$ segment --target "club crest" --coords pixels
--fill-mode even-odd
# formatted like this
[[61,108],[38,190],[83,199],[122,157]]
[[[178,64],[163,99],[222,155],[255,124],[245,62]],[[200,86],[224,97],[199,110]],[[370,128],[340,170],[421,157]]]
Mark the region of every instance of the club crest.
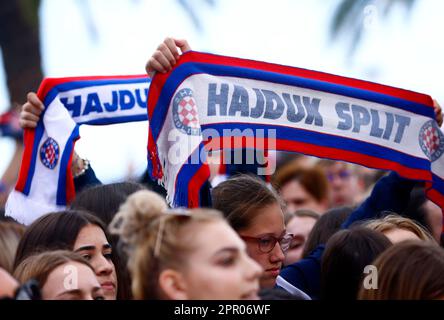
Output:
[[419,134],[419,143],[422,150],[427,157],[433,162],[440,158],[444,151],[444,136],[443,134],[437,125],[435,121],[431,120],[425,123],[422,127]]
[[42,164],[46,167],[50,169],[54,169],[56,166],[58,162],[60,150],[58,143],[52,138],[50,137],[46,139],[46,140],[43,144],[40,149],[40,157]]
[[188,135],[200,135],[200,127],[197,108],[196,102],[193,96],[193,90],[186,88],[179,90],[175,95],[173,99],[173,118],[176,128]]

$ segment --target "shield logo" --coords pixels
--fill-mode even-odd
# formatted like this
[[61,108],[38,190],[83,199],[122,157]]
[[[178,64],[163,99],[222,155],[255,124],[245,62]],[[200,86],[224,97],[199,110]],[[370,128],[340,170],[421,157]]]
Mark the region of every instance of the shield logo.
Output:
[[440,129],[437,125],[435,121],[429,120],[421,127],[419,135],[419,143],[422,150],[427,157],[433,162],[440,158],[444,151],[444,139],[443,141],[444,136]]
[[173,99],[173,120],[176,127],[178,129],[182,132],[188,135],[200,135],[200,126],[197,107],[196,102],[193,96],[193,91],[188,88],[184,88],[176,93]]
[[40,149],[40,159],[43,165],[49,169],[51,169],[51,170],[55,168],[58,162],[60,150],[58,143],[52,138],[48,137],[43,144]]

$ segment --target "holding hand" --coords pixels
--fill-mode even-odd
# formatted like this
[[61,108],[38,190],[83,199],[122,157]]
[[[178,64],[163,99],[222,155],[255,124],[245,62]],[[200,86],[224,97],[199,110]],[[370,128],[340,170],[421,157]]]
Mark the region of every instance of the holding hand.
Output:
[[158,47],[151,57],[148,61],[145,68],[149,76],[153,77],[155,72],[165,73],[171,70],[176,63],[180,55],[179,54],[178,47],[182,53],[184,53],[192,49],[191,48],[186,40],[178,39],[167,37]]
[[29,128],[35,128],[39,120],[40,116],[44,109],[44,105],[43,104],[38,97],[36,93],[30,91],[27,95],[27,101],[22,107],[19,120],[20,127],[24,129]]

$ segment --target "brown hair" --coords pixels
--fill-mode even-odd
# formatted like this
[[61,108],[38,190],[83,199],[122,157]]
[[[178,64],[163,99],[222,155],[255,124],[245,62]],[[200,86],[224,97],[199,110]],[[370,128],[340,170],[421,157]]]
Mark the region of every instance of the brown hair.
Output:
[[14,261],[16,253],[20,240],[26,230],[24,226],[14,222],[5,222],[1,221],[0,224],[0,267],[12,274]]
[[196,209],[184,211],[177,210],[169,210],[163,198],[156,193],[146,190],[142,190],[130,195],[112,221],[109,228],[112,234],[118,234],[129,256],[128,267],[133,276],[132,291],[135,299],[160,299],[164,296],[159,286],[158,281],[161,271],[170,268],[180,271],[187,263],[187,256],[197,247],[193,240],[195,228],[201,227],[201,224],[216,221],[224,221],[220,212],[208,209]]
[[77,262],[87,266],[94,272],[93,267],[79,254],[71,251],[63,250],[56,250],[54,251],[47,251],[29,256],[18,265],[14,272],[14,276],[20,283],[24,283],[30,279],[34,279],[38,281],[40,288],[42,288],[46,282],[49,275],[53,270],[62,265],[69,262]]
[[379,256],[373,264],[377,268],[378,274],[378,285],[377,289],[365,289],[362,284],[358,295],[358,299],[381,300],[423,300],[440,299],[444,298],[444,253],[443,249],[428,242],[412,241],[406,241],[392,246]]
[[276,190],[280,190],[285,185],[291,181],[295,180],[299,182],[306,191],[316,199],[316,201],[321,202],[327,198],[328,194],[328,183],[326,175],[321,169],[316,167],[308,168],[301,166],[298,161],[293,161],[278,169],[272,179],[272,183]]
[[276,204],[282,205],[281,201],[275,190],[267,185],[264,181],[254,176],[243,174],[234,176],[216,186],[212,191],[213,207],[223,213],[228,222],[234,230],[238,232],[249,227],[254,218],[260,210],[269,205]]
[[414,221],[410,219],[394,214],[389,214],[384,217],[379,219],[370,220],[362,225],[373,230],[383,233],[395,229],[401,229],[409,231],[413,233],[417,236],[422,240],[427,241],[431,241],[436,242],[429,232]]

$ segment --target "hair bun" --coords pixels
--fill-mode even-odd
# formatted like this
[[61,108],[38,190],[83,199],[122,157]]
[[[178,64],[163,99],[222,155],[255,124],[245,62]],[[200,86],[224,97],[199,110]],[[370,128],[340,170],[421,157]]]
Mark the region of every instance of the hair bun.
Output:
[[132,245],[136,244],[141,239],[145,238],[151,231],[150,225],[168,209],[166,202],[161,196],[154,192],[147,190],[141,190],[134,193],[128,197],[124,204],[122,204],[118,212],[113,219],[109,226],[110,233],[119,235],[122,241],[127,244]]

